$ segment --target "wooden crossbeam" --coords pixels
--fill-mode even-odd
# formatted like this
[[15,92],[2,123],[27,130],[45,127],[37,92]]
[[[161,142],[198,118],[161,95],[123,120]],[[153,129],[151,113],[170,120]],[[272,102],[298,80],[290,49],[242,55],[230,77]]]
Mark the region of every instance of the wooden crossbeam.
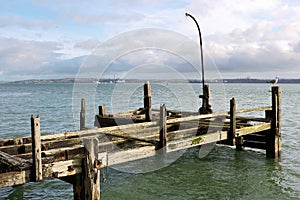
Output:
[[20,158],[11,156],[11,155],[4,152],[0,151],[0,171],[1,173],[11,171],[16,171],[29,170],[32,165],[32,163],[28,160],[27,160]]

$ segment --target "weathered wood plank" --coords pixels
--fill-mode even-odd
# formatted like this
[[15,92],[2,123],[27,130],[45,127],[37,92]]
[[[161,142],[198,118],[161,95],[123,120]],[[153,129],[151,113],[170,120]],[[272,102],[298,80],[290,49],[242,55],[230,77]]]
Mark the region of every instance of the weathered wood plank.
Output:
[[179,140],[171,141],[167,143],[167,152],[170,152],[179,150],[193,147],[202,145],[219,141],[228,139],[227,138],[227,131],[218,131],[220,132],[211,133],[203,135],[193,137],[185,139]]
[[19,145],[31,143],[32,139],[31,141],[31,137],[28,136],[26,137],[13,138],[0,140],[0,147],[5,146],[15,145]]
[[110,166],[123,163],[126,162],[133,161],[149,157],[154,156],[156,155],[156,151],[154,146],[145,146],[143,147],[142,147],[135,149],[128,150],[115,152],[113,153],[108,153],[108,165]]
[[261,117],[250,117],[240,116],[236,116],[236,120],[245,120],[249,121],[264,122],[270,122],[270,120],[263,117],[259,118]]
[[245,109],[236,110],[236,113],[243,113],[247,112],[260,111],[267,110],[271,108],[271,106],[264,106],[262,107],[253,108]]
[[32,166],[32,163],[29,161],[21,158],[15,157],[12,156],[4,152],[1,152],[0,150],[0,173],[12,171],[16,171],[27,170]]
[[47,164],[43,164],[43,178],[46,179],[56,178],[73,175],[82,172],[82,158],[78,159],[64,161],[61,161]]
[[248,127],[240,128],[242,129],[237,129],[236,134],[239,136],[247,135],[250,134],[263,131],[269,130],[271,127],[271,123],[262,123],[264,124],[259,124]]
[[29,170],[25,170],[27,171],[16,171],[4,173],[0,173],[0,188],[12,186],[23,184],[24,184],[30,181],[31,175],[31,171]]

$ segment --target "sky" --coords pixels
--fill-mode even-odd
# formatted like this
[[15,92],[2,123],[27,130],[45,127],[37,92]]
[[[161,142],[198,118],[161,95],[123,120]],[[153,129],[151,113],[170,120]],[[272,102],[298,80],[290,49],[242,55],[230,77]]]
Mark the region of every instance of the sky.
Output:
[[[86,67],[92,57],[97,60],[98,68],[105,68],[108,76],[113,74],[122,77],[125,71],[137,71],[128,77],[133,77],[142,71],[150,77],[148,72],[150,68],[156,78],[164,71],[173,70],[192,78],[198,77],[191,74],[195,73],[188,68],[195,60],[199,60],[199,38],[197,28],[192,19],[185,16],[186,11],[197,19],[202,33],[205,67],[209,68],[209,62],[214,64],[216,71],[206,69],[207,77],[215,77],[230,78],[273,78],[277,76],[281,78],[300,78],[300,0],[245,0],[241,1],[223,0],[208,1],[204,0],[118,0],[87,1],[69,0],[16,0],[6,1],[2,0],[0,4],[0,81],[31,79],[60,78],[80,77],[82,68]],[[113,59],[109,63],[109,70],[98,61],[109,57]],[[138,47],[138,50],[130,48],[119,50],[119,45]],[[183,45],[181,41],[186,41],[191,45]],[[144,43],[140,46],[135,46],[134,43]],[[114,51],[115,55],[107,55]],[[142,36],[140,30],[145,30]],[[98,52],[97,56],[91,56]],[[195,64],[198,69],[200,65]]]

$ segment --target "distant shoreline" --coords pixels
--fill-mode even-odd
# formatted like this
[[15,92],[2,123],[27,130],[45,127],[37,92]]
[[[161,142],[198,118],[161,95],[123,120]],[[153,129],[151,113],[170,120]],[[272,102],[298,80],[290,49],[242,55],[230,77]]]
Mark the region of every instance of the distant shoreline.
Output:
[[[117,79],[99,79],[101,80],[86,78],[65,78],[61,79],[34,79],[26,80],[12,81],[0,82],[1,83],[9,83],[20,84],[41,83],[101,83],[116,83],[120,82],[124,83],[143,83],[148,81],[158,83],[175,83],[186,82],[183,80],[156,80],[158,79],[152,80],[130,79],[123,80]],[[207,80],[204,82],[209,83],[261,83],[265,83],[270,79],[261,79],[237,78],[235,79],[219,79]],[[296,84],[300,83],[300,79],[281,79],[280,78],[279,83],[296,83]],[[193,79],[189,79],[188,82],[191,83],[201,83],[201,80]]]

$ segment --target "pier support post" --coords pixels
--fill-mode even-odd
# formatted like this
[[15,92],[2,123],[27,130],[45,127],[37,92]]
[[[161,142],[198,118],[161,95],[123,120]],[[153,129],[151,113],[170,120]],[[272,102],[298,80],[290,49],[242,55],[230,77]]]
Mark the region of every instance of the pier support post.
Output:
[[198,96],[201,98],[202,98],[202,107],[199,108],[199,114],[211,114],[212,112],[211,105],[209,103],[210,94],[209,90],[209,86],[207,85],[203,85],[203,95]]
[[236,105],[235,100],[233,97],[230,101],[230,129],[229,129],[227,137],[228,145],[232,145],[231,146],[235,145],[236,128]]
[[166,132],[167,134],[166,120],[167,116],[166,115],[167,113],[165,104],[164,104],[160,106],[160,120],[159,122],[160,130],[159,143],[157,149],[161,149],[165,147],[166,145]]
[[98,161],[98,147],[99,143],[97,138],[89,138],[83,140],[85,148],[84,157],[82,161],[82,171],[80,174],[76,174],[69,177],[65,177],[61,178],[63,180],[72,184],[73,184],[73,188],[74,200],[100,200],[100,172],[99,170],[102,166],[102,161]]
[[95,137],[91,139],[84,139],[84,144],[86,148],[85,151],[85,156],[83,160],[82,179],[83,185],[82,192],[83,198],[81,199],[90,200],[99,200],[100,198],[100,173],[97,166],[101,163],[98,159],[98,141]]
[[244,150],[243,144],[244,140],[243,142],[243,137],[241,136],[237,136],[235,141],[236,145],[236,149],[237,151],[241,151]]
[[33,114],[31,117],[31,127],[32,145],[32,162],[33,166],[32,171],[33,169],[32,176],[32,180],[36,182],[39,181],[40,181],[43,179],[42,174],[42,167],[41,148],[40,129],[40,117],[39,115],[35,118]]
[[106,114],[106,107],[107,106],[103,105],[98,107],[99,111],[99,116],[104,117]]
[[86,108],[86,104],[85,99],[82,99],[81,101],[81,105],[80,120],[80,130],[84,130],[85,128],[85,124]]
[[[266,141],[267,139],[266,148],[266,154],[267,158],[273,158],[277,159],[280,158],[281,154],[281,87],[277,86],[273,86],[275,87],[272,87],[272,110],[271,114],[272,118],[271,125],[271,129],[267,135]],[[270,113],[267,114],[270,115]]]
[[148,82],[144,84],[144,103],[145,115],[145,119],[148,123],[149,122],[152,120],[152,104],[151,89],[149,81]]

